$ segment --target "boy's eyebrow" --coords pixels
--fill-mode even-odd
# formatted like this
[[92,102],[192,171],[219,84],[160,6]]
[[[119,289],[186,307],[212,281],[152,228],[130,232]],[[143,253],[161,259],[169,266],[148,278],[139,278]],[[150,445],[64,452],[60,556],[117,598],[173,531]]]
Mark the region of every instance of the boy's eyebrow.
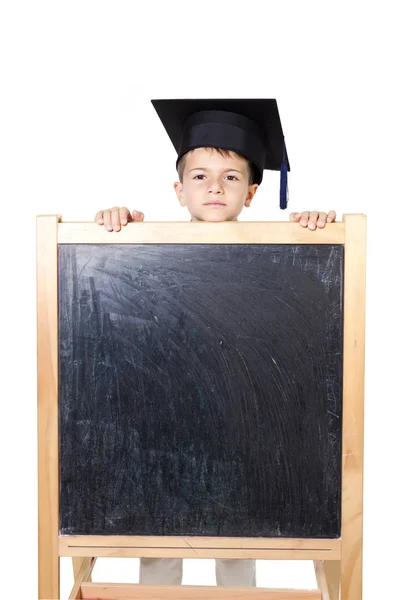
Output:
[[[223,172],[234,171],[243,174],[243,171],[237,170],[239,169],[231,168],[227,168],[222,171]],[[205,167],[196,167],[191,169],[190,168],[189,172],[196,170],[209,170],[209,168]]]

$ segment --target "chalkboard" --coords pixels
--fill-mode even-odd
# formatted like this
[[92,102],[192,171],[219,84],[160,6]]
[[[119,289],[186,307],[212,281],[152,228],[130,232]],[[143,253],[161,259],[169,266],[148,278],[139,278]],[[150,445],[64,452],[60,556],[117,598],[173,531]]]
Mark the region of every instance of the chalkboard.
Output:
[[335,244],[58,244],[59,339],[59,527],[62,535],[171,535],[249,537],[339,537],[341,529],[341,455],[343,341],[343,286],[344,246]]

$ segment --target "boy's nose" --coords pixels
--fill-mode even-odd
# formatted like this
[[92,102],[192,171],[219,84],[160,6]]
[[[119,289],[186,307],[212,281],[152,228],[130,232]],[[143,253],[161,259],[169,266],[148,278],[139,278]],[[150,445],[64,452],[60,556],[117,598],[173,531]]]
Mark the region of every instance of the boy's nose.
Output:
[[216,181],[216,182],[211,183],[208,192],[211,193],[221,193],[222,188],[221,187],[220,183]]

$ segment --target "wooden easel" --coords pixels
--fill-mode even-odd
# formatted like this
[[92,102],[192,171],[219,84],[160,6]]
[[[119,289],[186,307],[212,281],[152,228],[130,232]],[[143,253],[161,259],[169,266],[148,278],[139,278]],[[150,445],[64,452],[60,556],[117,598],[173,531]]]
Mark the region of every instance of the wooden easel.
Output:
[[[364,405],[364,388],[366,215],[344,215],[343,222],[328,224],[324,230],[309,231],[296,223],[257,222],[247,223],[140,223],[130,224],[117,233],[109,233],[94,223],[62,223],[59,214],[37,217],[37,302],[38,336],[38,436],[39,600],[60,600],[60,557],[73,556],[75,583],[69,599],[173,598],[177,599],[262,598],[270,600],[362,600],[363,435]],[[62,243],[199,243],[216,243],[343,244],[345,248],[344,303],[342,483],[342,530],[340,539],[244,538],[93,536],[60,536],[58,522],[58,341],[57,244]],[[313,560],[318,587],[314,590],[284,590],[280,589],[191,586],[164,586],[92,583],[91,575],[96,559],[101,556],[120,557],[244,558],[280,560]]]

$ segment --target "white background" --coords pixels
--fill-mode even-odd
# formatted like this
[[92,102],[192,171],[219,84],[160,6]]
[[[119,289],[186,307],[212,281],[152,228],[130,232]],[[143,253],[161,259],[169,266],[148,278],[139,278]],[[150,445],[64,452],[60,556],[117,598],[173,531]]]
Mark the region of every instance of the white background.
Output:
[[[173,191],[175,152],[150,102],[150,98],[247,97],[277,98],[292,170],[289,175],[290,203],[286,213],[278,209],[279,173],[267,172],[250,210],[245,210],[240,220],[287,220],[290,211],[336,209],[340,221],[344,213],[366,213],[368,218],[364,510],[364,600],[392,597],[398,587],[399,500],[396,492],[399,475],[398,425],[400,396],[397,380],[399,356],[398,235],[398,144],[400,129],[398,80],[400,48],[394,1],[298,2],[146,1],[19,2],[3,0],[0,11],[0,188],[2,228],[1,249],[1,442],[2,596],[17,588],[19,598],[37,598],[36,373],[35,221],[37,214],[61,214],[64,221],[91,221],[96,211],[117,204],[144,211],[147,220],[190,220],[185,208],[180,208]],[[258,562],[258,585],[314,585],[311,562],[266,563]],[[94,579],[137,581],[137,559],[102,560],[94,570]],[[214,584],[213,560],[185,562],[184,583]],[[70,559],[62,559],[63,599],[72,586]]]

